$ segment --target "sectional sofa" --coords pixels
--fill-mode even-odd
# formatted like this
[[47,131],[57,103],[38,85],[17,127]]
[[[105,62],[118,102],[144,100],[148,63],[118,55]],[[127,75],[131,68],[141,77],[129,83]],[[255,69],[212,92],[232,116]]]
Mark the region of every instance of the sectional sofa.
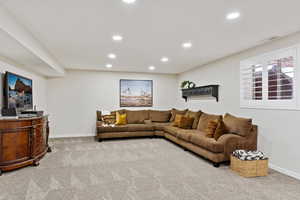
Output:
[[[169,140],[179,145],[185,149],[193,152],[211,161],[215,167],[219,167],[220,163],[229,161],[230,155],[235,149],[256,150],[257,148],[257,126],[252,124],[252,120],[233,116],[229,114],[225,114],[225,116],[208,114],[200,111],[196,112],[185,110],[179,110],[173,109],[168,111],[148,110],[140,110],[136,111],[130,110],[121,110],[112,112],[110,117],[113,118],[117,112],[127,114],[127,125],[108,125],[99,118],[97,121],[97,138],[100,143],[103,139],[118,138],[143,137],[161,137]],[[208,122],[217,119],[222,119],[226,127],[227,133],[223,135],[217,140],[207,137],[205,131]],[[194,123],[192,129],[181,129],[172,125],[176,114],[189,115],[195,117]]]

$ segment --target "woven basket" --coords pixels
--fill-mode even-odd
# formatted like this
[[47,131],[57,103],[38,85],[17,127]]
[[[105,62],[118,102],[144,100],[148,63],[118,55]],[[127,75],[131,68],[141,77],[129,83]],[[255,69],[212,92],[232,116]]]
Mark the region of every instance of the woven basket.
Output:
[[231,155],[230,161],[231,159],[230,167],[233,171],[237,172],[240,176],[247,177],[252,177],[267,176],[268,174],[268,159],[264,160],[255,160],[249,161],[241,160]]

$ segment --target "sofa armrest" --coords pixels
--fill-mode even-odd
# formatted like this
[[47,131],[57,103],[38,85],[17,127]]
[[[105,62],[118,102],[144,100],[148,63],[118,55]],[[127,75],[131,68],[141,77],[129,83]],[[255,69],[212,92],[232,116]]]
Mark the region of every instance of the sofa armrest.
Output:
[[225,134],[220,137],[217,142],[224,144],[224,153],[226,157],[226,158],[230,159],[229,158],[233,151],[237,150],[238,149],[243,145],[240,145],[244,142],[245,138],[241,136],[229,133],[227,134]]

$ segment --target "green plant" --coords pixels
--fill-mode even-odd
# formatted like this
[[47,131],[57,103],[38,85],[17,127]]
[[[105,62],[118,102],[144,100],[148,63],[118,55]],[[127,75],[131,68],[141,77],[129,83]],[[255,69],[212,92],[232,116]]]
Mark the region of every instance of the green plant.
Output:
[[186,81],[186,80],[181,83],[181,88],[183,89],[192,88],[196,87],[195,83],[190,81]]
[[181,84],[181,88],[183,89],[187,87],[189,85],[189,81],[183,81]]

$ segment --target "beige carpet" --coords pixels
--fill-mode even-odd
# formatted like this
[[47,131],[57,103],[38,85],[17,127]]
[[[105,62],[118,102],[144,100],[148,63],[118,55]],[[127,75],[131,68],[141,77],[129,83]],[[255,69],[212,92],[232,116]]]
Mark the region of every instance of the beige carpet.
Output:
[[185,151],[171,143],[162,139],[138,139],[107,141],[99,143],[90,138],[82,138],[80,139],[59,139],[51,142],[53,152],[47,155],[41,162],[39,167],[30,167],[4,174],[0,179],[0,200],[83,200],[211,200],[221,199],[230,200],[293,200],[300,199],[300,181],[294,179],[271,170],[269,177],[245,179],[235,174],[226,165],[216,169],[208,162],[190,153]]

